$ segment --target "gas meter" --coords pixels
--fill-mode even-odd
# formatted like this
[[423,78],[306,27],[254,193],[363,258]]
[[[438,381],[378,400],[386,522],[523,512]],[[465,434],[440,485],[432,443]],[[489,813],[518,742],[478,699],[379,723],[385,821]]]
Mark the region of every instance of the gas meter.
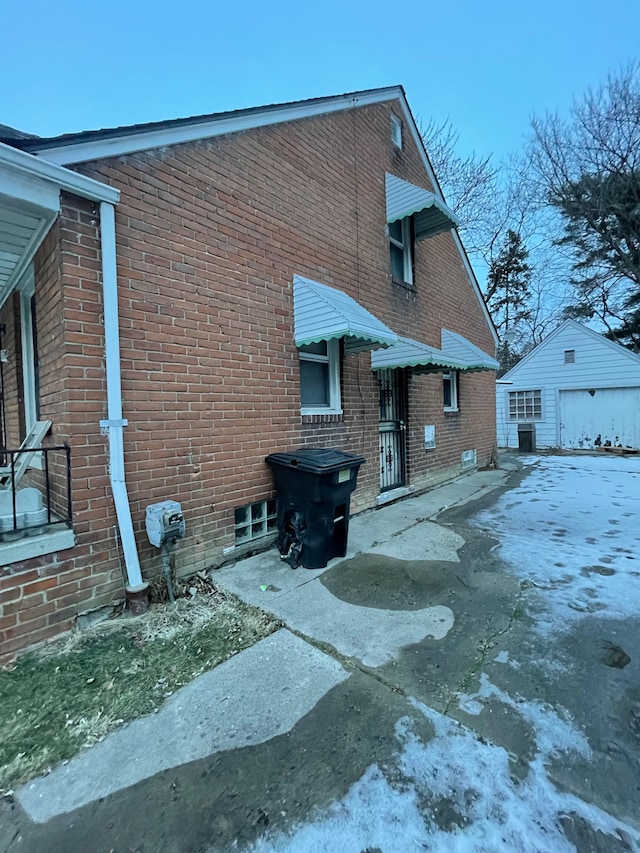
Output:
[[172,544],[185,536],[186,528],[181,506],[177,501],[169,500],[147,506],[146,511],[146,529],[149,540],[155,547],[159,548],[167,544]]

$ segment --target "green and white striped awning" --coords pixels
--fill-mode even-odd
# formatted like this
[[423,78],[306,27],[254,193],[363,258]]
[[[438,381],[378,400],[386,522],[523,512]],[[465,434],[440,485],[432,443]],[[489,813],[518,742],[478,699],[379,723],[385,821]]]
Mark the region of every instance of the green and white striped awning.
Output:
[[408,338],[399,337],[397,344],[386,349],[372,353],[372,367],[374,371],[392,368],[413,368],[415,372],[440,372],[450,370],[465,370],[465,363],[449,356],[439,349]]
[[410,368],[416,373],[445,372],[451,370],[466,372],[498,369],[498,362],[461,336],[443,329],[442,331],[443,347],[439,349],[411,339],[399,337],[397,344],[386,349],[372,353],[372,371],[399,368]]
[[446,203],[431,192],[387,173],[385,177],[386,187],[386,205],[387,223],[392,223],[413,215],[415,224],[415,236],[417,240],[436,235],[445,231],[450,230],[458,225],[458,219]]
[[306,278],[295,275],[293,284],[295,341],[298,347],[322,341],[344,338],[345,352],[350,353],[366,351],[382,347],[389,347],[398,342],[398,336],[389,328],[355,300],[341,291]]
[[442,329],[441,336],[442,350],[456,358],[464,361],[467,365],[466,370],[498,370],[500,365],[498,361],[458,333],[452,332],[446,329]]

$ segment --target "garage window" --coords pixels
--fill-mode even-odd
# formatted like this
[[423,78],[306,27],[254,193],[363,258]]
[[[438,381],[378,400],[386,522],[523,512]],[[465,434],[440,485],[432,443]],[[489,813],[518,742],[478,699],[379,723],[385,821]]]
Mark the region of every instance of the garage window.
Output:
[[541,400],[542,394],[541,390],[528,390],[524,391],[519,391],[509,392],[509,419],[527,421],[535,419],[541,419],[542,415],[542,411]]

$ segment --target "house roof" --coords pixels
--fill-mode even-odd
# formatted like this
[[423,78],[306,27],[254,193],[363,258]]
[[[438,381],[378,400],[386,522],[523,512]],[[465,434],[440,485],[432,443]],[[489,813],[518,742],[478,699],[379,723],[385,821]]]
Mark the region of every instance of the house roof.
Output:
[[105,201],[114,204],[118,202],[120,194],[117,188],[101,183],[76,172],[0,143],[0,307],[11,291],[18,284],[33,258],[35,252],[57,216],[60,208],[60,190],[64,189],[97,202]]
[[5,142],[17,140],[21,140],[38,139],[35,135],[26,133],[4,124],[0,124],[0,141]]
[[[75,163],[168,145],[216,136],[346,109],[400,98],[406,103],[405,93],[400,85],[337,95],[166,120],[71,133],[48,137],[0,139],[32,153],[46,154],[47,158],[63,163]],[[109,143],[113,153],[108,153],[105,143]]]
[[613,349],[619,355],[628,357],[636,367],[640,365],[640,356],[618,343],[610,340],[592,329],[572,319],[567,319],[509,371],[501,377],[502,381],[507,382],[513,379],[522,367],[538,355],[542,351],[557,337],[569,328],[573,328],[591,339],[597,345]]
[[329,340],[345,338],[345,352],[357,352],[369,350],[379,346],[386,347],[397,342],[398,338],[395,333],[355,300],[342,291],[297,275],[293,277],[295,341],[298,347]]
[[[170,120],[67,134],[46,138],[0,138],[0,142],[22,149],[58,165],[70,165],[208,138],[353,108],[392,101],[397,101],[421,158],[428,177],[434,188],[436,207],[446,206],[440,186],[432,167],[422,138],[408,104],[403,86],[397,85],[331,96]],[[497,347],[498,339],[492,319],[484,301],[479,285],[457,231],[452,230],[451,235]]]

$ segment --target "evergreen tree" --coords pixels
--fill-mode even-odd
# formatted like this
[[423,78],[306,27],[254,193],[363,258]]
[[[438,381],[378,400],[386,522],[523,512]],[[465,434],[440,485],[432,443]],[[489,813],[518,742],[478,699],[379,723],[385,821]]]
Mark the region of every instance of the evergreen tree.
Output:
[[510,333],[518,333],[519,325],[530,316],[531,282],[531,268],[527,262],[528,252],[519,234],[509,228],[502,247],[491,263],[487,278],[488,283],[485,298],[486,303],[492,315],[496,328],[501,339]]

